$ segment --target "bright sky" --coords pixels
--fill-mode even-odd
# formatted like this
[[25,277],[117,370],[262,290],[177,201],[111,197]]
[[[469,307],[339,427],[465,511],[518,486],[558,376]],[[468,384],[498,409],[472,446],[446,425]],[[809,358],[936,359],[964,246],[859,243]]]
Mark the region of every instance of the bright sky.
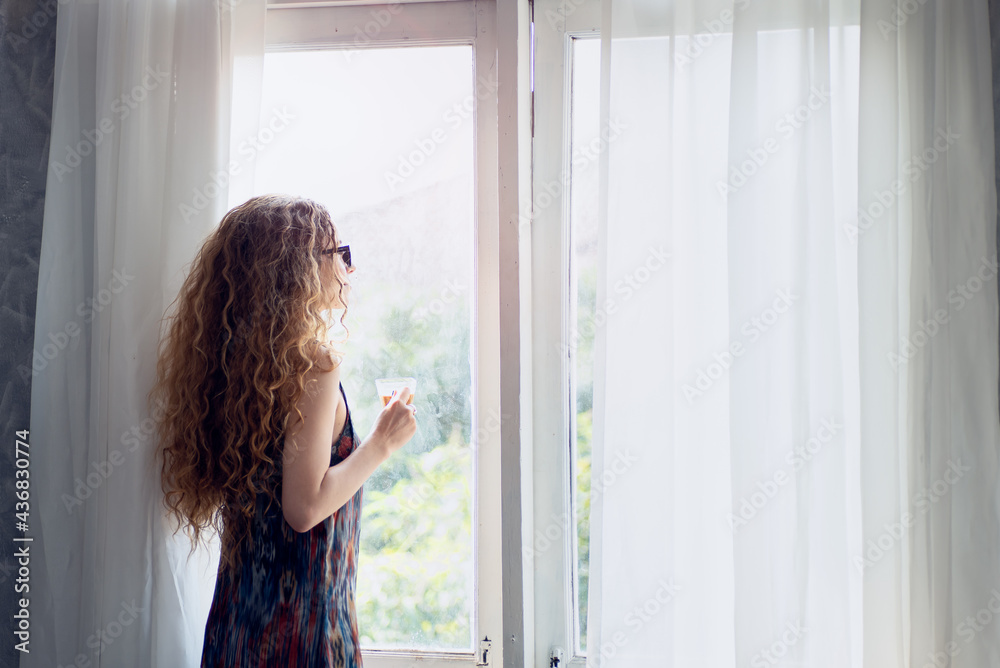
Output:
[[[296,118],[261,152],[257,162],[256,192],[284,192],[315,198],[325,203],[335,217],[467,172],[468,148],[464,140],[473,126],[472,116],[461,107],[473,94],[472,46],[439,46],[398,48],[277,52],[266,54],[261,126],[266,126],[272,109],[287,108]],[[400,183],[387,184],[386,173],[404,174]]]

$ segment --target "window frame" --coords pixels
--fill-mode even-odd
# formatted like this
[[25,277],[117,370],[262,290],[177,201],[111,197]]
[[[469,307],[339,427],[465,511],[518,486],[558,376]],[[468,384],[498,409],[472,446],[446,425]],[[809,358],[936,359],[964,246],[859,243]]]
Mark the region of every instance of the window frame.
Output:
[[[527,0],[509,3],[492,0],[412,0],[385,4],[366,0],[318,1],[269,0],[264,25],[266,51],[318,49],[353,49],[460,44],[472,45],[474,54],[475,108],[475,297],[472,338],[475,360],[473,367],[474,499],[473,529],[475,573],[473,611],[474,652],[371,649],[361,651],[368,668],[412,668],[415,662],[430,667],[524,665],[524,581],[520,568],[522,507],[520,454],[522,447],[521,430],[520,275],[500,260],[506,248],[518,252],[518,205],[521,191],[527,188],[527,169],[518,169],[528,151],[520,152],[529,138],[517,130],[526,123],[527,105],[518,95],[518,84],[526,79],[527,58],[517,59],[526,47],[516,42],[525,21]],[[366,34],[360,32],[382,11],[393,18],[385,24],[377,21]],[[491,640],[485,663],[481,662],[485,638]]]
[[[533,568],[535,635],[534,666],[549,666],[556,650],[561,652],[560,668],[587,668],[587,654],[576,652],[576,526],[573,497],[576,463],[570,455],[575,453],[575,399],[572,382],[575,359],[563,344],[568,341],[575,309],[572,304],[572,240],[570,214],[572,130],[572,40],[599,36],[602,9],[600,0],[535,0],[534,11],[532,130],[532,230],[532,339],[535,343],[532,360],[533,470],[533,531],[526,544],[525,562]],[[550,193],[555,182],[563,186],[547,207],[538,202],[539,193]],[[543,541],[550,541],[546,530],[557,527],[558,535],[549,548],[541,549]]]

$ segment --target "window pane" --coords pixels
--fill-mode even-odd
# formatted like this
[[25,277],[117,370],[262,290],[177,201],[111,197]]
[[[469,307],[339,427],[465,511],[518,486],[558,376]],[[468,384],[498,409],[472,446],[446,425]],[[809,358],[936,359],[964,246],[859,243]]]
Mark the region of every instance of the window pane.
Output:
[[413,440],[383,465],[365,484],[358,570],[357,605],[361,640],[364,647],[472,650],[473,576],[473,474],[471,384],[474,238],[473,47],[461,46],[271,52],[265,58],[263,115],[255,163],[255,192],[287,192],[314,198],[327,206],[358,270],[352,275],[352,295],[345,321],[348,331],[343,383],[358,437],[367,436],[381,407],[374,379],[389,376],[417,377],[418,431]]
[[573,474],[573,500],[577,529],[574,587],[578,653],[584,653],[586,648],[589,558],[591,429],[593,410],[593,347],[596,324],[598,174],[598,156],[606,147],[599,130],[600,40],[596,38],[578,38],[573,40],[572,57],[571,132],[571,192],[570,213],[571,235],[571,322],[575,353],[571,376],[571,392],[576,404],[575,421],[571,426],[574,469]]

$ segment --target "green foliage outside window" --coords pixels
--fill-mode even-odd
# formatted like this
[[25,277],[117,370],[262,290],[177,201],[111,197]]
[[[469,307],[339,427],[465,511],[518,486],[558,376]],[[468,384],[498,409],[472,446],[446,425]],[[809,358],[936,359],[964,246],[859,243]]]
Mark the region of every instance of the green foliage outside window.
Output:
[[[382,406],[375,396],[374,379],[381,376],[404,375],[417,377],[418,431],[412,442],[396,453],[366,482],[363,503],[357,601],[361,644],[373,647],[468,649],[472,648],[471,607],[473,601],[472,580],[473,452],[472,448],[470,351],[468,309],[464,306],[435,318],[414,319],[412,309],[388,308],[377,324],[382,336],[350,341],[358,359],[345,379],[356,430],[363,439]],[[589,552],[591,408],[588,401],[580,401],[577,414],[576,509],[581,645],[585,646]],[[381,346],[370,343],[379,339],[390,342]],[[589,398],[591,383],[581,394]],[[593,341],[580,341],[589,350]]]

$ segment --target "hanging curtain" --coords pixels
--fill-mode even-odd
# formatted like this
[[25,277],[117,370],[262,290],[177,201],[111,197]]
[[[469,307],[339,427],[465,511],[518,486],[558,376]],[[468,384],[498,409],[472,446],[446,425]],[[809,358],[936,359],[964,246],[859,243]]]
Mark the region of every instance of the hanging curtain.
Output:
[[[625,277],[647,277],[597,332],[593,472],[595,482],[624,455],[636,463],[592,499],[591,568],[587,653],[593,666],[835,667],[842,668],[1000,668],[1000,525],[996,207],[990,45],[986,0],[858,0],[798,1],[604,0],[602,28],[602,121],[626,128],[602,158],[599,304],[605,305]],[[653,249],[671,254],[667,270],[638,273]]]
[[245,92],[258,85],[263,51],[264,0],[225,1],[79,0],[59,4],[53,117],[39,274],[31,405],[31,651],[21,657],[21,666],[197,667],[218,558],[217,544],[188,555],[190,542],[169,523],[164,513],[146,395],[153,381],[161,317],[176,294],[194,252],[226,210],[229,187],[252,169],[231,159],[243,129],[256,127],[260,109],[242,101],[260,99]]

